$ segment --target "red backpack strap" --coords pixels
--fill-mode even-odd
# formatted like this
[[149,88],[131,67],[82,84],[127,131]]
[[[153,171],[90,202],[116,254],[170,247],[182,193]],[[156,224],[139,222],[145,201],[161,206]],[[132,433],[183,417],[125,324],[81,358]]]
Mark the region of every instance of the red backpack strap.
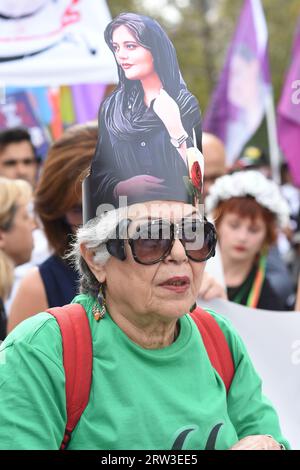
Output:
[[92,340],[89,322],[84,307],[79,304],[72,304],[61,307],[57,307],[45,310],[55,317],[59,325],[61,331],[63,348],[63,362],[65,371],[66,389],[66,399],[67,421],[63,440],[60,449],[65,450],[70,441],[72,432],[76,426],[84,410],[88,404],[92,377],[92,362],[93,358],[92,345]]
[[199,307],[197,307],[190,315],[196,324],[201,335],[203,342],[212,365],[219,374],[225,385],[227,393],[228,393],[231,384],[235,373],[235,368],[230,348],[224,334],[216,320],[207,312]]

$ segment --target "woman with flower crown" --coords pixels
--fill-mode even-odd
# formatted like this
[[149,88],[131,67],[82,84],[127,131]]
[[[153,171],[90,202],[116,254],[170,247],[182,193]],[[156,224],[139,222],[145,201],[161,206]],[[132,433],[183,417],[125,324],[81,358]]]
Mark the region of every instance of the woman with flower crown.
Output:
[[288,226],[289,212],[287,204],[281,195],[276,184],[257,171],[242,171],[219,178],[211,188],[206,201],[206,209],[212,213],[215,220],[221,251],[228,297],[231,301],[251,307],[272,310],[285,310],[284,301],[276,293],[266,278],[266,258],[270,247],[276,242],[279,229]]

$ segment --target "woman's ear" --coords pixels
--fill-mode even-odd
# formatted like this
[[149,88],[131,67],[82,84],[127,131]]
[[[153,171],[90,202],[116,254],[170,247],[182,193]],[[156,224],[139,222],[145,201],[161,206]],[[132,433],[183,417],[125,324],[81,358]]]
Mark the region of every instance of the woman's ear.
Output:
[[84,244],[80,244],[80,251],[82,256],[90,269],[96,278],[100,283],[104,283],[106,280],[106,271],[105,266],[101,265],[100,263],[96,263],[94,260],[95,254],[94,250],[87,248]]

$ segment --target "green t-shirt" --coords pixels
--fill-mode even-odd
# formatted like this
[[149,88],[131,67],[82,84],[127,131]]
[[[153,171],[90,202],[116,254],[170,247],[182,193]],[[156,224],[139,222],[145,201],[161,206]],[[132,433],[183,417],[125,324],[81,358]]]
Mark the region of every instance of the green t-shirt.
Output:
[[[155,450],[180,449],[186,450],[217,449],[227,449],[243,437],[256,434],[270,434],[278,441],[288,447],[286,440],[282,437],[276,413],[268,401],[261,393],[261,381],[254,369],[241,340],[226,319],[212,313],[224,332],[233,355],[236,371],[228,396],[221,378],[212,367],[196,325],[187,314],[180,319],[180,333],[174,343],[162,349],[146,350],[131,341],[107,314],[101,322],[96,322],[92,315],[93,298],[81,294],[73,300],[83,305],[88,313],[93,341],[93,372],[90,400],[73,434],[69,449],[151,449]],[[21,324],[9,335],[1,347],[0,362],[0,449],[59,449],[66,424],[65,379],[62,358],[62,345],[60,331],[56,321],[49,313],[42,313],[32,317]]]

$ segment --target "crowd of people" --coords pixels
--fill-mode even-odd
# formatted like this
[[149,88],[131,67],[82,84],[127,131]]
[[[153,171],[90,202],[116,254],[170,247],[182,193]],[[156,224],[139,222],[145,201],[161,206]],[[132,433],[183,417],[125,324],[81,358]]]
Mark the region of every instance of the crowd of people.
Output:
[[[218,449],[258,449],[279,450],[290,446],[281,432],[276,411],[261,392],[261,381],[241,340],[228,321],[216,312],[208,315],[196,306],[197,299],[223,298],[242,305],[274,311],[300,310],[299,283],[300,190],[293,186],[286,164],[282,166],[282,187],[272,181],[267,159],[258,148],[247,148],[233,167],[227,168],[224,144],[215,135],[191,131],[201,123],[196,101],[182,80],[173,46],[161,27],[154,20],[133,14],[123,14],[111,22],[106,31],[106,41],[115,56],[119,68],[120,84],[100,109],[99,127],[94,123],[71,127],[52,144],[45,160],[38,159],[26,129],[11,129],[0,132],[0,331],[5,360],[0,369],[0,448],[27,449],[106,449],[181,449],[188,435],[189,448]],[[65,339],[60,330],[61,325],[47,309],[67,305],[83,309],[90,327],[92,350],[86,354],[85,373],[91,373],[86,404],[71,438],[73,427],[69,427],[68,381]],[[232,373],[228,385],[221,368],[214,367],[202,328],[207,320],[207,334],[218,334],[218,346],[228,344]],[[108,203],[126,194],[130,205],[98,213],[99,201]],[[140,80],[127,60],[138,61],[142,73]],[[205,214],[200,213],[197,198],[203,189]],[[205,169],[203,185],[201,179],[201,149],[204,157]],[[166,74],[165,67],[169,60],[172,65],[172,77]],[[165,110],[169,105],[174,112],[173,117]],[[70,348],[75,355],[75,342]]]
[[[98,129],[95,123],[70,127],[61,138],[54,142],[43,164],[36,159],[29,133],[21,128],[5,130],[0,133],[1,221],[1,309],[2,327],[1,340],[5,337],[3,326],[8,321],[7,332],[11,331],[18,323],[29,316],[54,306],[65,305],[73,299],[78,291],[78,276],[72,264],[67,258],[76,229],[82,224],[81,184],[89,169],[98,139]],[[207,299],[221,297],[244,305],[272,310],[296,310],[296,297],[299,273],[300,194],[287,175],[280,188],[264,176],[267,166],[264,159],[252,160],[245,155],[260,152],[257,148],[247,149],[235,168],[227,169],[224,144],[216,137],[203,132],[203,150],[205,161],[204,193],[208,215],[215,222],[219,240],[216,257],[208,263],[206,277],[198,292]],[[15,247],[14,233],[19,234],[18,223],[16,207],[19,206],[16,199],[22,195],[21,185],[27,186],[28,218],[29,235],[20,236],[22,243],[18,242],[19,258],[7,248],[7,239]],[[284,174],[288,175],[287,168],[283,164]]]
[[[68,257],[77,229],[82,226],[82,210],[81,183],[88,173],[98,138],[98,129],[96,123],[69,128],[60,139],[53,143],[43,164],[31,158],[34,154],[25,129],[11,129],[0,133],[0,161],[1,235],[0,256],[1,340],[25,319],[49,308],[68,304],[79,293],[80,275]],[[299,268],[298,248],[299,214],[295,209],[290,223],[291,205],[285,198],[285,192],[263,174],[258,167],[253,165],[236,169],[226,169],[226,159],[224,147],[221,141],[213,135],[203,133],[203,147],[206,169],[204,182],[207,216],[215,222],[218,236],[217,255],[207,262],[207,273],[202,284],[197,281],[198,290],[196,295],[208,299],[219,297],[256,308],[275,310],[289,310],[299,308],[295,305]],[[47,249],[38,260],[33,254],[33,238],[42,246],[35,246],[35,251],[39,254],[47,239]],[[117,266],[115,274],[111,274],[116,285],[124,282]],[[289,247],[282,252],[278,239],[283,235]],[[88,257],[86,261],[95,277],[97,277],[92,260]],[[288,183],[293,189],[293,204],[295,208],[298,190]],[[91,237],[83,231],[83,240],[90,243]],[[145,296],[141,295],[134,302],[143,302]],[[21,280],[17,269],[24,267]],[[7,161],[14,161],[8,166],[9,172],[5,171]],[[33,236],[36,231],[40,232],[38,238]],[[81,286],[89,284],[81,279]],[[58,442],[58,434],[53,448]],[[17,140],[24,135],[24,140]],[[142,270],[137,276],[142,277]],[[81,298],[85,305],[86,299]],[[295,256],[290,256],[292,250]]]
[[[214,279],[214,267],[208,281],[201,285],[205,264],[190,262],[193,275],[191,297],[180,304],[170,295],[169,302],[162,302],[157,294],[148,297],[148,284],[152,283],[157,264],[147,267],[149,253],[134,247],[139,264],[131,257],[123,266],[118,249],[107,268],[105,262],[113,249],[108,247],[106,242],[113,228],[114,218],[106,220],[100,231],[95,224],[80,228],[75,246],[71,242],[77,229],[82,226],[81,200],[81,182],[88,172],[98,137],[97,125],[89,124],[68,129],[62,137],[54,142],[33,187],[16,173],[0,179],[1,200],[5,201],[1,215],[1,233],[7,233],[11,246],[18,247],[19,256],[14,255],[5,245],[1,244],[1,260],[7,260],[12,280],[4,283],[1,275],[1,295],[3,302],[7,299],[12,286],[13,267],[29,260],[33,245],[33,232],[39,226],[48,240],[50,256],[35,267],[29,267],[18,287],[8,315],[8,345],[19,341],[17,324],[26,318],[55,306],[61,306],[73,300],[84,306],[90,317],[95,318],[95,294],[99,302],[99,287],[105,284],[105,296],[100,305],[109,303],[110,321],[99,337],[99,331],[92,340],[96,345],[94,361],[99,360],[97,351],[108,350],[110,365],[119,364],[112,380],[105,385],[102,375],[93,377],[93,396],[101,393],[107,397],[114,394],[113,389],[122,379],[118,372],[120,367],[126,373],[126,363],[132,362],[139,367],[136,355],[154,349],[154,353],[162,352],[180,332],[169,325],[160,341],[151,333],[157,312],[150,322],[151,312],[164,310],[163,315],[176,316],[176,311],[186,310],[200,294],[207,298],[232,297],[230,279],[231,272],[223,253],[224,245],[226,257],[231,253],[225,239],[233,240],[235,231],[244,233],[245,251],[253,240],[252,227],[259,241],[251,251],[251,264],[241,257],[252,273],[256,257],[263,245],[266,249],[276,238],[275,218],[252,195],[249,201],[249,213],[245,207],[246,195],[234,203],[226,202],[226,208],[216,202],[209,205],[219,233],[219,262],[223,278]],[[2,395],[0,436],[4,448],[36,448],[59,449],[64,426],[61,414],[65,404],[64,387],[51,392],[54,383],[61,380],[61,365],[57,367],[61,350],[59,329],[53,325],[40,336],[32,349],[19,351],[27,366],[22,369],[27,378],[40,374],[44,377],[42,387],[31,381],[22,391],[14,381],[8,381],[9,389]],[[235,335],[227,321],[216,316],[233,350],[235,361],[242,370],[236,374],[244,378],[231,385],[231,395],[227,406],[229,415],[222,424],[228,430],[218,442],[219,448],[229,448],[240,437],[240,441],[231,448],[257,448],[274,449],[289,446],[279,431],[276,415],[266,400],[260,396],[259,380],[244,349],[235,345]],[[133,448],[140,434],[156,436],[143,430],[144,422],[140,420],[134,433],[123,433],[121,424],[114,435],[105,433],[105,428],[90,425],[106,418],[101,410],[94,407],[87,422],[78,429],[79,444],[70,444],[70,449],[83,448],[95,448],[94,442],[101,442],[100,448],[118,448],[120,434],[129,436],[122,441],[123,448]],[[174,395],[164,411],[168,415],[179,399],[175,391],[178,386],[175,369],[196,360],[192,348],[182,356],[180,348],[192,326],[185,320],[180,322],[181,341],[175,342],[178,353],[174,350],[174,368],[166,361],[153,393],[169,393],[169,384],[173,383]],[[216,193],[214,189],[228,176],[220,176],[225,172],[224,153],[220,153],[216,160],[211,159],[213,171],[206,181],[207,200]],[[14,394],[17,389],[20,400],[26,400],[29,393],[31,402],[40,404],[30,409],[30,421],[38,432],[33,434],[28,429],[28,409],[23,416],[14,411],[13,400],[8,408],[4,406],[5,396]],[[156,275],[159,281],[165,281],[184,257],[184,252],[178,244],[167,257]],[[221,405],[220,399],[224,392],[221,382],[216,388],[206,359],[204,372],[201,366],[198,372],[210,393],[216,393],[214,403]],[[125,410],[121,397],[114,413],[115,426],[126,410],[134,409],[136,396],[130,389],[124,389],[127,403]],[[217,149],[224,152],[222,144],[214,136],[204,135],[204,150],[208,175],[210,153]],[[187,379],[183,389],[190,392],[191,410],[195,411],[198,391]],[[195,435],[197,440],[192,445],[208,448],[209,436]],[[227,216],[235,220],[230,222],[232,232],[228,238],[222,227]],[[200,260],[209,259],[213,249],[208,246],[201,250]],[[11,374],[15,375],[19,359],[15,356],[9,361]],[[73,249],[81,275],[74,267],[67,255]],[[151,448],[162,448],[157,438],[143,441]],[[157,354],[146,374],[153,378],[157,365]],[[142,380],[139,394],[148,403],[149,395]],[[273,437],[261,437],[257,442],[251,434],[263,434],[266,426]],[[143,315],[142,324],[133,328],[129,319],[140,317],[141,311]],[[30,329],[35,336],[42,326],[33,319]],[[22,210],[27,232],[18,225],[18,215]],[[174,417],[174,423],[167,422],[165,432],[173,425],[179,429],[181,421]],[[42,348],[46,363],[42,365],[35,357]],[[12,436],[6,431],[17,424],[19,431]],[[152,414],[163,413],[161,405],[150,409]],[[35,206],[35,223],[32,211],[27,213],[29,201]],[[271,287],[264,282],[263,296],[271,293]],[[50,367],[51,362],[53,369],[46,378],[41,369]],[[244,429],[244,421],[249,419],[250,412],[252,425]],[[14,232],[22,239],[22,244],[13,238]],[[157,204],[157,215],[171,215],[161,213],[160,204]],[[249,393],[252,398],[250,402],[257,404],[249,410]],[[55,394],[55,407],[51,406],[52,392]],[[217,215],[212,212],[216,207],[223,214]],[[240,272],[248,275],[238,262]],[[204,359],[203,352],[199,351],[199,358]],[[269,231],[260,227],[265,223]],[[144,321],[149,332],[145,334]],[[254,402],[252,393],[258,394]],[[170,211],[164,203],[164,211]],[[116,329],[116,324],[121,326],[121,330]],[[177,203],[181,214],[181,204]],[[203,400],[206,392],[202,390]]]

